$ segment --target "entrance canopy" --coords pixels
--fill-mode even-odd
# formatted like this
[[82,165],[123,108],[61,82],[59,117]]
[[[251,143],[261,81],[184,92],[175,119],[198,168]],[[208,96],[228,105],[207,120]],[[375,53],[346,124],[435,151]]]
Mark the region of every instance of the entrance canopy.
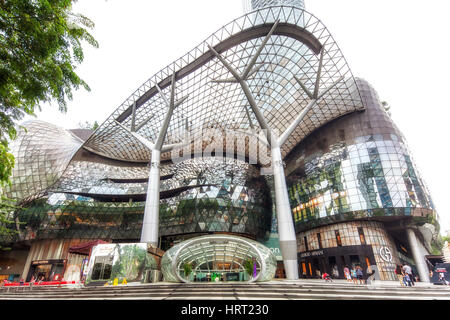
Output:
[[[161,266],[165,281],[178,282],[205,281],[214,281],[215,276],[222,280],[232,280],[239,281],[246,280],[250,282],[257,281],[266,281],[270,280],[274,277],[277,265],[276,257],[268,248],[253,240],[241,237],[228,235],[209,235],[193,238],[176,245],[166,252],[162,259]],[[186,264],[191,271],[186,275]],[[250,272],[247,271],[250,262]]]

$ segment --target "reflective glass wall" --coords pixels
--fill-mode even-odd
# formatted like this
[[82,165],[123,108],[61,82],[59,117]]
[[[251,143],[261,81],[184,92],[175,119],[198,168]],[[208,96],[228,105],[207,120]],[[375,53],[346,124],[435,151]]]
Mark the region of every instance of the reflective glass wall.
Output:
[[[193,235],[214,232],[227,232],[247,235],[256,238],[263,238],[270,228],[272,214],[270,193],[265,180],[253,166],[239,160],[227,159],[203,158],[201,159],[190,159],[175,165],[168,165],[161,171],[169,174],[161,177],[160,231],[161,237],[189,234]],[[20,232],[19,236],[22,240],[62,238],[85,238],[121,240],[140,238],[145,202],[147,183],[131,178],[122,183],[119,178],[113,179],[106,179],[109,174],[120,172],[119,168],[114,168],[110,165],[85,161],[83,166],[87,169],[81,175],[86,179],[80,189],[81,179],[69,179],[74,177],[74,171],[67,170],[60,184],[55,185],[45,196],[29,203],[15,212],[15,217],[24,224],[19,225]],[[99,170],[99,166],[109,167],[109,170]],[[145,173],[143,169],[135,172]]]
[[349,219],[380,216],[434,216],[434,208],[428,192],[412,160],[402,135],[389,116],[382,108],[375,92],[364,80],[357,80],[367,110],[345,116],[326,125],[309,136],[286,157],[287,168],[286,173],[292,212],[298,232],[316,226]]

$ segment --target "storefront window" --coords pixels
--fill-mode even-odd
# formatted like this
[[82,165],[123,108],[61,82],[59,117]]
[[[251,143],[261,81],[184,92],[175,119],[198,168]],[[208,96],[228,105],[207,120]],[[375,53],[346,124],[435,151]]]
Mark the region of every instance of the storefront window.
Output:
[[357,265],[361,265],[359,258],[359,256],[355,255],[350,255],[350,259],[351,265],[352,267],[356,267]]
[[112,267],[112,259],[110,259],[110,256],[98,256],[100,257],[96,257],[94,264],[91,280],[109,280],[111,275]]
[[342,246],[342,243],[340,234],[338,230],[335,230],[335,234],[337,243],[337,246]]
[[366,243],[364,233],[363,228],[359,227],[358,230],[360,241],[362,245],[365,245]]
[[319,248],[320,249],[324,248],[322,246],[322,242],[320,233],[317,233],[317,236]]
[[28,274],[25,280],[27,281],[31,281],[31,279],[46,281],[52,281],[63,276],[65,264],[64,260],[37,260],[32,262]]

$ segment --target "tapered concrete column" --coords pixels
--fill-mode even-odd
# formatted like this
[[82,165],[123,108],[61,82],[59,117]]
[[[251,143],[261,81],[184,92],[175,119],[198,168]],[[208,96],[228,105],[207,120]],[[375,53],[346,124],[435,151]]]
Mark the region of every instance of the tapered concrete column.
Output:
[[140,242],[145,243],[149,243],[157,247],[159,234],[159,213],[160,191],[160,150],[152,150],[150,169],[147,192],[145,209]]
[[410,228],[409,227],[406,231],[409,243],[409,245],[412,251],[413,256],[419,275],[421,282],[425,282],[429,283],[430,282],[429,278],[429,274],[427,265],[426,265],[424,257],[419,246],[419,244],[415,234],[414,230]]
[[276,210],[278,225],[278,230],[279,242],[286,274],[286,278],[292,280],[298,279],[297,243],[292,215],[289,200],[281,152],[279,145],[275,143],[271,148],[273,172],[274,176],[274,182],[276,206]]

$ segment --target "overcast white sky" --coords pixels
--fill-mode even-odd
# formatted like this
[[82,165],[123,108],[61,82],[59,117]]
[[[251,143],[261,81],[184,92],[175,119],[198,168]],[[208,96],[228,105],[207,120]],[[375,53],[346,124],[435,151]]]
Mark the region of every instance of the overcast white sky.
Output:
[[[330,31],[343,53],[354,75],[365,79],[373,85],[380,97],[391,105],[392,118],[406,137],[414,159],[429,188],[441,221],[442,233],[450,228],[450,217],[445,202],[450,196],[448,192],[450,177],[449,163],[450,155],[448,148],[450,105],[448,95],[450,88],[450,38],[448,34],[450,30],[450,0],[305,0],[306,9],[320,19]],[[56,106],[42,105],[43,112],[38,113],[38,118],[68,129],[77,127],[80,122],[97,120],[100,124],[133,92],[151,76],[193,48],[222,26],[243,14],[242,0],[166,0],[162,1],[136,0],[79,0],[74,7],[74,11],[86,15],[96,23],[92,33],[99,42],[100,49],[85,48],[85,62],[76,70],[93,91],[78,90],[69,104],[67,114],[58,113]]]

